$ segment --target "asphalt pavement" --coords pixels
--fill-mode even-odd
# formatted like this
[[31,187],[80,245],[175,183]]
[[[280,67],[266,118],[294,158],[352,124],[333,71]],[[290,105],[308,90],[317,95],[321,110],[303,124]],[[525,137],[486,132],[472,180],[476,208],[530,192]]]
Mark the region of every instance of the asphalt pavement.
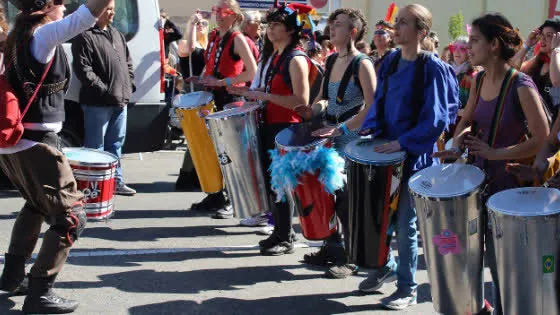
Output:
[[[295,254],[276,257],[264,257],[259,254],[257,243],[264,237],[255,234],[256,228],[240,227],[237,219],[225,220],[211,219],[209,213],[188,210],[191,203],[199,201],[205,195],[200,192],[187,193],[174,191],[174,184],[184,155],[179,151],[127,155],[123,161],[124,174],[129,185],[139,191],[135,197],[116,197],[116,215],[107,222],[89,222],[86,230],[71,252],[71,256],[58,278],[55,288],[61,296],[79,300],[81,304],[76,314],[335,314],[436,314],[433,308],[422,250],[419,257],[418,284],[418,304],[400,312],[384,310],[379,303],[382,298],[396,289],[395,284],[386,284],[377,294],[365,295],[358,291],[358,286],[371,270],[360,270],[358,275],[342,280],[323,279],[324,268],[307,266],[301,261],[304,254],[316,251],[319,243],[306,241],[301,235]],[[6,251],[15,218],[23,202],[16,191],[0,191],[0,251]],[[0,314],[19,314],[24,298],[4,295],[0,297]],[[490,287],[490,276],[486,269],[486,292]]]

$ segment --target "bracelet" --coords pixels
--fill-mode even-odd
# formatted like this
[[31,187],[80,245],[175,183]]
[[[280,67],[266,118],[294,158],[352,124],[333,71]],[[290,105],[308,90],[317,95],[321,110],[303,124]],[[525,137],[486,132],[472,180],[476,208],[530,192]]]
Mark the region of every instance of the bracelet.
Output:
[[232,85],[231,80],[230,78],[226,78],[225,81],[227,87],[230,87]]
[[528,51],[532,48],[530,47],[525,43],[523,43],[523,49],[527,51]]
[[342,134],[346,134],[350,133],[350,131],[347,126],[345,122],[341,124],[340,124],[337,129],[340,131],[341,131]]

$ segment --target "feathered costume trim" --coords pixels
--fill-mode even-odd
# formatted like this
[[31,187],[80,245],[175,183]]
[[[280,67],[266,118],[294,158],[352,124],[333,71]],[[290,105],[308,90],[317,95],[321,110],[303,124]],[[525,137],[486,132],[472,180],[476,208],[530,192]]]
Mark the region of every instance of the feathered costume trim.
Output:
[[295,190],[299,183],[299,177],[307,173],[313,175],[319,170],[319,180],[323,185],[326,192],[333,194],[344,186],[344,173],[345,161],[334,148],[329,148],[321,146],[310,152],[297,151],[289,151],[283,155],[278,149],[268,150],[272,161],[269,171],[271,175],[271,186],[277,197],[275,202],[286,201],[286,192]]

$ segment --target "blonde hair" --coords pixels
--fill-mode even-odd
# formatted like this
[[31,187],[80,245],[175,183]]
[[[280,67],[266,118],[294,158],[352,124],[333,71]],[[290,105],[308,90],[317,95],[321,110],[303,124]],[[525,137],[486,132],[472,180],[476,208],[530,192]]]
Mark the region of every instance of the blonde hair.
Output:
[[220,0],[223,2],[228,5],[228,6],[231,10],[235,12],[236,16],[236,19],[234,23],[234,26],[238,26],[244,21],[244,17],[243,12],[241,9],[240,5],[237,0]]
[[202,48],[206,49],[208,45],[208,27],[206,31],[207,32],[198,32],[197,30],[196,38],[197,42],[201,47]]
[[404,7],[403,9],[408,11],[412,15],[415,17],[415,26],[418,31],[424,31],[426,32],[421,42],[421,47],[432,48],[431,51],[435,48],[433,41],[428,36],[431,29],[433,25],[433,16],[431,12],[425,7],[421,5],[417,4],[411,4]]

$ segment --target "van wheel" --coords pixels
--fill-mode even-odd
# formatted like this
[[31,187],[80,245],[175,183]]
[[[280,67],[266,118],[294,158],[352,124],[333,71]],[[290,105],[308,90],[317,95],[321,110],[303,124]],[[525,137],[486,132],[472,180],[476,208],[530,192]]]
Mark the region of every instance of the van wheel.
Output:
[[70,128],[65,127],[59,134],[61,140],[61,144],[63,148],[72,147],[81,147],[83,146],[81,138],[78,134],[77,132]]

